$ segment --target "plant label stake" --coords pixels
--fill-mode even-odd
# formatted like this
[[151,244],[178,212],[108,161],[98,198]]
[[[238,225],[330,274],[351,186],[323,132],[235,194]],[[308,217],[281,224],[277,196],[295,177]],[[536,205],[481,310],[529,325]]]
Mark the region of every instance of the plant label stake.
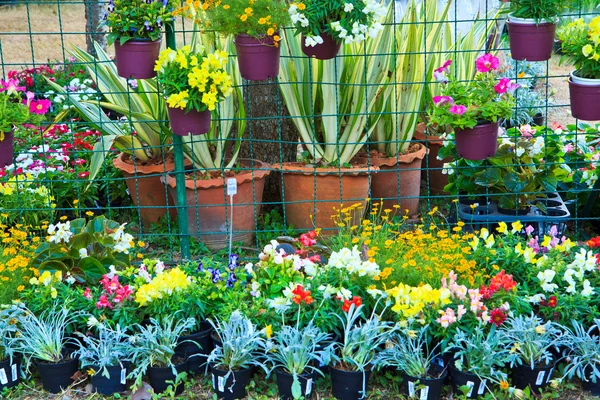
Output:
[[233,214],[233,197],[237,192],[237,180],[234,178],[228,178],[226,182],[227,184],[227,194],[230,199],[230,204],[229,235],[229,256],[231,257],[232,252],[232,248]]

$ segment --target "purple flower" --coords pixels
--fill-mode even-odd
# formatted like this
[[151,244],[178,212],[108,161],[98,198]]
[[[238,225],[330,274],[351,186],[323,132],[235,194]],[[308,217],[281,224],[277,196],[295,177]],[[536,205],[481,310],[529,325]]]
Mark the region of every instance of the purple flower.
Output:
[[232,272],[231,272],[227,281],[227,288],[232,288],[237,280],[236,275]]
[[557,236],[558,232],[557,227],[558,226],[554,225],[550,228],[549,233],[549,235],[553,237]]
[[519,87],[520,89],[520,85],[511,81],[508,85],[507,88],[507,93],[511,94],[509,95],[514,95],[514,94]]
[[239,257],[235,254],[231,254],[229,257],[229,263],[228,267],[230,271],[234,271],[237,266],[237,262]]
[[162,4],[164,8],[165,7],[168,5],[168,0],[162,0]]
[[204,272],[204,269],[202,261],[199,261],[197,268],[197,272]]
[[208,270],[212,275],[212,283],[216,283],[220,281],[221,281],[220,271],[218,269],[214,269],[210,268]]
[[478,72],[486,73],[488,72],[497,70],[499,67],[499,59],[491,54],[488,53],[481,56],[476,60],[476,67]]
[[156,23],[156,24],[159,29],[161,28],[163,23],[162,24],[162,19],[159,17],[158,16]]
[[146,30],[149,31],[153,31],[154,29],[150,23],[149,21],[145,21],[144,24]]
[[440,106],[446,104],[452,104],[454,103],[454,99],[450,96],[435,96],[432,98],[435,106]]
[[115,8],[115,5],[112,3],[110,3],[107,8],[110,13],[114,12]]
[[448,79],[443,72],[440,72],[436,70],[437,71],[434,71],[433,75],[436,80],[437,81],[441,83],[448,83],[449,80]]
[[449,112],[456,115],[462,115],[467,111],[467,107],[463,105],[458,105],[454,104],[449,108]]
[[526,232],[527,236],[531,235],[531,234],[535,229],[532,225],[528,225],[525,229],[525,234]]

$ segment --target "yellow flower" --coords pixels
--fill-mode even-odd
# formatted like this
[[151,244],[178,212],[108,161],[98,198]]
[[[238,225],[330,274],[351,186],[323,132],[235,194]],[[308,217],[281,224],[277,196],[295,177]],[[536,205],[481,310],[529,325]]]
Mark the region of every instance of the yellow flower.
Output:
[[61,221],[66,221],[64,220],[68,219],[68,217],[64,215],[59,218]]
[[535,328],[535,332],[539,334],[544,334],[546,333],[546,329],[545,325],[540,325]]
[[224,5],[223,6],[222,8],[226,10],[230,8],[230,5],[226,5],[228,4]]
[[88,216],[94,216],[94,213],[91,211],[87,211],[85,214]]
[[248,15],[247,14],[243,14],[239,16],[239,19],[244,22],[248,19]]
[[271,324],[265,327],[265,334],[267,338],[271,338],[271,337],[273,333],[273,329]]
[[189,95],[189,94],[187,90],[179,93],[170,95],[167,99],[167,102],[169,107],[174,108],[185,109],[187,106]]
[[583,45],[582,52],[585,57],[589,57],[594,51],[593,46],[590,44],[588,44],[584,46]]
[[500,222],[499,221],[498,226],[496,229],[498,233],[507,233],[507,224],[504,222]]
[[17,287],[17,291],[21,292],[22,291],[25,289],[24,285],[20,285]]
[[511,224],[512,228],[512,233],[517,233],[519,232],[523,229],[523,225],[519,222],[521,221],[516,221]]
[[508,390],[509,386],[509,383],[505,380],[501,380],[499,384],[501,389],[504,390]]
[[53,286],[51,289],[51,297],[52,299],[56,299],[57,295],[57,291]]
[[273,28],[269,28],[267,31],[267,35],[270,36],[272,36],[275,32],[275,31]]
[[77,205],[79,202],[80,201],[76,199],[74,200],[73,201],[73,205]]

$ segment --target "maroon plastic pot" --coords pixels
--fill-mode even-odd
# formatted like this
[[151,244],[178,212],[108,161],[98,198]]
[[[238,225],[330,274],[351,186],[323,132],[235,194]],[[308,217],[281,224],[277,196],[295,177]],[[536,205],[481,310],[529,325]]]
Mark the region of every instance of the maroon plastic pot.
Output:
[[0,143],[0,168],[3,168],[7,166],[12,164],[14,159],[14,131],[4,132],[4,139]]
[[455,129],[456,148],[459,156],[469,160],[482,160],[495,155],[497,148],[497,142],[499,126],[498,122],[478,125],[473,128],[461,129]]
[[329,34],[325,33],[320,33],[323,40],[323,44],[317,44],[316,46],[312,47],[305,45],[305,37],[306,36],[302,35],[301,42],[301,47],[304,54],[310,57],[314,57],[320,60],[327,60],[335,58],[339,51],[341,47],[341,43],[337,43]]
[[118,73],[122,78],[147,79],[152,78],[156,76],[156,72],[154,71],[155,63],[158,58],[160,50],[161,40],[153,41],[148,41],[132,39],[121,45],[118,38],[115,42],[115,61]]
[[571,113],[575,118],[587,121],[593,121],[600,120],[600,79],[595,80],[579,78],[572,73],[569,79],[569,85],[571,109]]
[[211,112],[207,110],[199,112],[195,110],[191,110],[187,111],[176,108],[167,107],[172,131],[175,134],[181,136],[187,136],[188,134],[195,135],[199,135],[204,134],[210,131],[211,119]]
[[511,56],[514,60],[543,61],[550,59],[553,51],[556,23],[542,23],[538,25],[534,23],[530,24],[526,23],[517,23],[513,22],[509,19],[507,22],[510,46]]
[[235,37],[235,43],[239,67],[241,75],[244,79],[258,81],[267,79],[277,77],[279,71],[280,55],[280,48],[276,46],[272,37],[266,36],[259,39],[253,37],[245,34],[240,34]]

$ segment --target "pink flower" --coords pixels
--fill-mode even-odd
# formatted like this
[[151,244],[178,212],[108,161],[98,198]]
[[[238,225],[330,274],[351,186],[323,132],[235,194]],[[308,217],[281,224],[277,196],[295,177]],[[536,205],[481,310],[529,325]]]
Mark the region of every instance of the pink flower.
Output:
[[499,61],[496,57],[491,54],[487,53],[479,57],[476,61],[476,67],[478,72],[486,73],[490,71],[494,71],[498,69],[499,65]]
[[83,294],[84,297],[88,299],[91,299],[92,295],[91,297],[91,292],[89,287],[86,287],[86,289],[84,293]]
[[573,151],[574,150],[574,146],[570,143],[569,143],[564,146],[563,147],[563,152],[568,153]]
[[444,104],[452,104],[454,103],[454,99],[452,97],[448,96],[434,96],[432,99],[434,103],[435,106],[440,106]]
[[15,93],[21,92],[26,90],[26,86],[18,86],[18,82],[19,83],[17,79],[9,79],[8,81],[0,80],[0,92],[7,92],[8,95],[17,94]]
[[314,245],[318,242],[316,240],[309,235],[307,234],[302,234],[299,239],[299,240],[302,244],[305,247],[309,247]]
[[537,131],[528,124],[520,127],[519,130],[522,136],[522,137],[529,138],[533,137],[533,136],[536,132]]
[[87,178],[89,176],[89,172],[87,171],[83,172],[82,172],[77,175],[79,179]]
[[32,100],[34,100],[35,94],[32,92],[31,91],[27,91],[26,94],[26,101],[23,102],[25,103],[29,106]]
[[448,79],[443,72],[440,72],[436,70],[437,71],[434,71],[433,75],[437,82],[442,83],[448,83]]
[[104,295],[101,295],[99,300],[96,304],[97,309],[104,308],[108,308],[112,309],[113,307],[106,294],[102,294]]
[[507,93],[511,94],[509,95],[514,95],[514,94],[519,87],[520,89],[520,85],[511,81],[508,85],[507,88]]
[[527,236],[531,235],[535,229],[532,225],[528,225],[525,229],[525,234],[526,232]]
[[46,99],[41,99],[43,100],[35,101],[31,101],[29,105],[29,109],[31,113],[41,115],[46,114],[49,109],[51,105],[50,101]]
[[447,60],[442,66],[434,70],[435,72],[446,73],[447,73],[449,68],[452,63],[452,60]]
[[508,85],[510,84],[510,79],[508,78],[502,78],[494,87],[495,92],[499,94],[501,94],[506,93],[508,89]]
[[436,323],[437,321],[443,328],[447,328],[448,327],[452,324],[457,321],[457,319],[454,310],[451,308],[447,308],[440,318],[436,319]]
[[463,115],[467,110],[466,106],[453,104],[449,109],[449,112],[456,115]]

